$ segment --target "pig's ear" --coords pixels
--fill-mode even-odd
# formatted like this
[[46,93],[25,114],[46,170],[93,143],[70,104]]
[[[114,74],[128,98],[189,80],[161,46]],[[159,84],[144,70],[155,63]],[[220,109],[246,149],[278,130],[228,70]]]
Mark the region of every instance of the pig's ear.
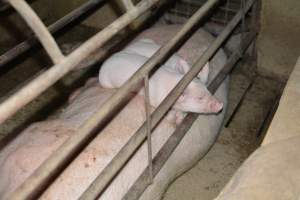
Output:
[[209,70],[209,62],[207,62],[198,75],[198,77],[203,84],[206,84],[208,80]]

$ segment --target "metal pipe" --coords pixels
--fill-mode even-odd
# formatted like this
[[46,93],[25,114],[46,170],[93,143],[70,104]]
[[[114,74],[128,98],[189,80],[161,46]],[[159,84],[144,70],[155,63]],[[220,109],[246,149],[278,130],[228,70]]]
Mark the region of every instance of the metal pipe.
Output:
[[[48,29],[50,33],[54,33],[60,30],[64,27],[77,19],[85,13],[93,8],[98,5],[104,2],[106,0],[89,0],[89,1],[85,3],[65,16],[49,26]],[[0,57],[0,68],[20,55],[28,50],[33,46],[39,42],[39,41],[34,34],[33,36],[22,42],[6,52],[2,55]]]
[[52,60],[55,64],[59,63],[64,57],[64,56],[60,50],[56,42],[43,23],[37,15],[27,3],[23,0],[7,0],[7,1],[11,6],[15,8],[15,9],[23,18],[27,23],[28,25],[33,31],[39,39],[41,42],[46,51],[49,55]]
[[152,184],[153,182],[153,169],[152,164],[153,166],[152,159],[152,146],[151,121],[151,108],[149,94],[149,75],[146,75],[144,79],[144,83],[145,101],[145,108],[147,129],[147,140],[148,154],[148,158],[149,184]]
[[[240,10],[218,37],[212,44],[196,62],[190,70],[179,82],[175,87],[153,113],[151,116],[151,128],[155,127],[155,126],[170,108],[183,91],[187,86],[200,71],[208,60],[210,59],[238,24],[242,17],[242,13]],[[90,186],[79,199],[93,199],[97,197],[123,166],[126,162],[131,156],[134,152],[142,143],[146,137],[146,121],[139,129],[130,139],[120,151],[98,176]],[[255,0],[249,0],[245,8],[246,12],[250,9]],[[140,69],[143,69],[150,62],[148,62]],[[169,44],[167,44],[160,49],[161,50]],[[156,54],[149,61],[153,60]],[[92,121],[97,119],[91,119]]]
[[[153,174],[155,177],[177,146],[181,140],[197,118],[198,114],[193,113],[189,113],[184,119],[182,123],[178,127],[159,151],[153,160]],[[231,56],[223,68],[209,85],[208,89],[213,95],[226,77],[232,70],[236,65],[235,65],[240,58],[239,53],[240,55],[240,51],[238,48]],[[123,200],[134,200],[139,198],[147,187],[148,185],[148,169],[145,169],[123,198]],[[250,34],[245,40],[242,47],[242,51],[245,52],[246,50],[255,38],[256,34]],[[201,156],[203,157],[208,151],[212,146],[214,144],[217,137],[212,135],[214,138],[210,144],[208,145],[206,150],[202,152]]]
[[[41,93],[80,63],[85,57],[91,53],[130,23],[132,21],[154,5],[158,0],[144,0],[140,2],[132,9],[119,18],[103,30],[90,39],[64,59],[58,64],[54,66],[38,77],[23,88],[0,105],[0,122],[2,122]],[[80,130],[79,130],[75,137],[69,139],[43,164],[13,193],[10,199],[31,199],[39,195],[45,188],[48,182],[52,181],[60,172],[62,168],[62,166],[72,159],[72,153],[76,155],[76,148],[87,142],[88,134],[82,134]],[[89,124],[97,124],[93,119],[89,120]]]

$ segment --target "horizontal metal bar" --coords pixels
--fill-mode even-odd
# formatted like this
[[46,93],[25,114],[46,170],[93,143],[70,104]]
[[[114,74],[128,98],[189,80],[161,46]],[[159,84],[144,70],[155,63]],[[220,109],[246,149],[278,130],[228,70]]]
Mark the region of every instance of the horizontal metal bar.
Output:
[[[151,116],[151,128],[155,127],[155,126],[161,119],[170,108],[183,91],[187,86],[200,71],[208,60],[210,59],[238,24],[242,17],[242,13],[243,12],[239,11],[229,24],[212,44],[196,62],[189,72],[187,73],[164,100],[156,109]],[[93,199],[99,195],[116,174],[122,167],[135,151],[142,143],[146,137],[146,121],[139,129],[130,139],[120,151],[114,158],[99,175],[86,191],[83,194],[80,199]],[[252,5],[255,0],[249,0],[246,6],[245,10],[248,11]],[[184,25],[185,26],[189,24],[190,20]],[[209,0],[204,6],[211,2]],[[204,13],[208,12],[208,8]],[[192,18],[199,12],[197,12]],[[143,66],[147,66],[147,62],[146,64]]]
[[[144,0],[140,2],[133,8],[86,42],[79,48],[75,50],[65,59],[60,63],[54,66],[41,75],[15,94],[0,105],[0,122],[2,122],[41,93],[71,70],[92,52],[102,45],[139,16],[154,5],[158,0]],[[45,188],[48,182],[51,182],[61,171],[62,166],[72,160],[72,153],[76,155],[76,147],[81,146],[81,143],[85,144],[88,137],[79,131],[69,139],[44,163],[12,194],[9,199],[31,199],[39,195]],[[90,122],[95,120],[91,119]]]
[[55,64],[59,63],[64,57],[64,56],[60,50],[56,42],[45,26],[44,24],[37,15],[27,3],[26,1],[22,0],[7,0],[8,3],[19,13],[36,35],[49,55],[52,60]]
[[[89,0],[89,1],[85,3],[65,16],[49,26],[48,29],[50,33],[54,33],[60,30],[67,25],[74,21],[80,17],[85,13],[100,4],[106,1],[104,0]],[[0,57],[0,68],[20,55],[28,50],[33,46],[39,42],[39,41],[34,34],[33,36],[22,42],[6,52],[2,55]]]
[[[198,114],[193,113],[189,113],[184,119],[182,123],[178,126],[174,132],[160,150],[157,154],[153,160],[153,174],[155,177],[167,160],[183,138],[194,122],[198,118]],[[235,65],[240,58],[240,51],[236,50],[228,60],[223,68],[209,85],[208,88],[213,95],[226,77],[232,70],[236,65]],[[148,168],[143,171],[143,172],[137,180],[132,186],[122,200],[134,200],[139,198],[147,187],[148,185]],[[244,53],[254,39],[256,34],[253,34],[246,37],[242,47],[242,50]],[[211,147],[215,142],[212,142],[202,156],[204,156]]]

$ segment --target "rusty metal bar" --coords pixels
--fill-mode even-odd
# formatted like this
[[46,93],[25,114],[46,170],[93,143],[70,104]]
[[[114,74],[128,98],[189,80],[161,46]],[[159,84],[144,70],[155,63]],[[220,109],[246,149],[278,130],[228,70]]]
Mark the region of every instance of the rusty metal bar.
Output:
[[64,57],[57,44],[52,36],[46,27],[37,15],[27,3],[26,1],[22,0],[7,0],[7,1],[22,17],[27,23],[28,25],[33,31],[39,39],[52,60],[55,64],[61,62]]
[[[74,21],[93,8],[98,5],[106,1],[104,0],[89,0],[89,1],[85,3],[65,16],[49,26],[48,29],[50,33],[54,33],[60,30],[67,25]],[[34,34],[33,36],[22,42],[6,52],[2,55],[0,57],[0,68],[20,55],[28,50],[33,46],[39,42],[39,41]]]
[[58,64],[55,65],[44,73],[39,76],[32,81],[17,92],[4,101],[0,106],[0,123],[2,123],[24,106],[44,91],[69,72],[78,64],[94,51],[101,46],[134,20],[136,18],[155,4],[158,0],[143,0],[133,9],[123,15],[103,30],[98,33],[86,42],[79,48],[75,50]]
[[[153,173],[155,177],[167,160],[190,128],[199,115],[194,113],[189,113],[184,119],[182,123],[178,126],[174,132],[156,155],[153,160]],[[236,65],[235,65],[240,58],[239,54],[240,54],[239,49],[232,54],[223,68],[209,85],[208,89],[213,95],[226,77],[232,70]],[[146,168],[137,180],[131,187],[124,197],[123,196],[123,200],[134,200],[139,198],[147,187],[148,185],[148,173]],[[243,43],[242,50],[244,53],[255,38],[256,34],[251,34],[245,38]],[[204,156],[214,143],[213,141],[209,146],[205,152],[201,155]],[[213,140],[215,141],[217,137]]]
[[[219,49],[221,45],[226,39],[238,24],[242,17],[242,11],[239,11],[236,15],[218,37],[212,44],[196,62],[191,69],[181,80],[151,115],[151,128],[153,128],[165,114],[170,108],[186,87],[201,70],[206,63],[215,53]],[[120,151],[114,158],[99,175],[86,191],[83,194],[80,199],[84,200],[89,199],[94,199],[99,195],[118,172],[139,146],[142,144],[146,137],[146,123],[144,123],[134,135],[130,139]],[[245,8],[246,12],[250,9],[255,0],[249,0]],[[141,69],[142,69],[155,57],[156,53]],[[159,51],[163,48],[169,44],[163,46]],[[191,22],[189,20],[185,25]],[[140,71],[139,70],[135,75]]]

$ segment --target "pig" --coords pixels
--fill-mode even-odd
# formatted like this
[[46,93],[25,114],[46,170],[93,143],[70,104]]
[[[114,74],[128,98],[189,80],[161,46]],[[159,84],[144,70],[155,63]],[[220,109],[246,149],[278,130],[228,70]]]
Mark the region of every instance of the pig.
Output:
[[[141,39],[133,42],[127,46],[125,48],[123,51],[131,53],[139,54],[140,55],[149,58],[154,55],[154,53],[159,50],[161,46],[157,44],[152,40],[148,38],[143,38]],[[163,67],[166,67],[178,72],[179,73],[184,74],[188,72],[190,68],[190,65],[182,58],[176,53],[175,53],[164,63]],[[207,83],[207,78],[206,74],[210,73],[209,72],[209,63],[206,63],[202,70],[202,74],[200,71],[197,77],[205,84]]]
[[[119,88],[147,61],[146,57],[137,54],[124,51],[115,54],[103,63],[99,73],[99,81],[102,86],[106,88]],[[204,84],[197,80],[193,80],[184,91],[183,93],[175,103],[173,109],[183,112],[206,113],[217,113],[223,108],[223,104],[210,94]],[[149,92],[150,104],[156,108],[182,78],[184,76],[175,71],[166,67],[160,67],[151,77],[149,83]],[[144,90],[141,90],[142,95]],[[205,75],[207,78],[208,74]]]
[[[35,123],[24,131],[13,141],[0,152],[0,199],[7,199],[10,193],[18,187],[40,164],[52,152],[80,127],[90,117],[95,113],[98,109],[115,91],[114,89],[105,89],[98,85],[98,81],[89,81],[85,87],[77,91],[72,100],[62,111],[55,120],[51,120]],[[40,199],[77,199],[120,149],[128,140],[137,128],[145,119],[144,103],[143,96],[137,95],[113,120],[111,124],[107,125],[97,136],[93,142],[83,151],[47,190]],[[208,151],[216,139],[223,122],[227,103],[228,77],[218,89],[214,95],[224,103],[223,110],[217,115],[200,115],[175,149],[162,168],[155,177],[152,184],[148,186],[139,199],[144,200],[157,200],[161,199],[169,184],[176,178],[194,166]],[[121,199],[144,169],[147,164],[146,143],[145,141],[111,183],[98,199],[117,200]],[[175,128],[175,122],[163,119],[153,133],[152,140],[154,156]],[[163,37],[170,38],[173,30],[179,30],[180,26],[168,26],[157,29],[152,27],[141,35],[156,35],[156,31],[160,32]],[[215,55],[210,66],[210,80],[224,64],[222,52]],[[193,59],[199,55],[195,49],[187,48],[179,51]],[[212,38],[199,31],[190,40],[195,43],[194,39],[200,37],[204,42],[203,35],[208,41]],[[189,40],[185,45],[198,49],[202,48],[201,40],[197,42],[198,47],[190,44]]]

